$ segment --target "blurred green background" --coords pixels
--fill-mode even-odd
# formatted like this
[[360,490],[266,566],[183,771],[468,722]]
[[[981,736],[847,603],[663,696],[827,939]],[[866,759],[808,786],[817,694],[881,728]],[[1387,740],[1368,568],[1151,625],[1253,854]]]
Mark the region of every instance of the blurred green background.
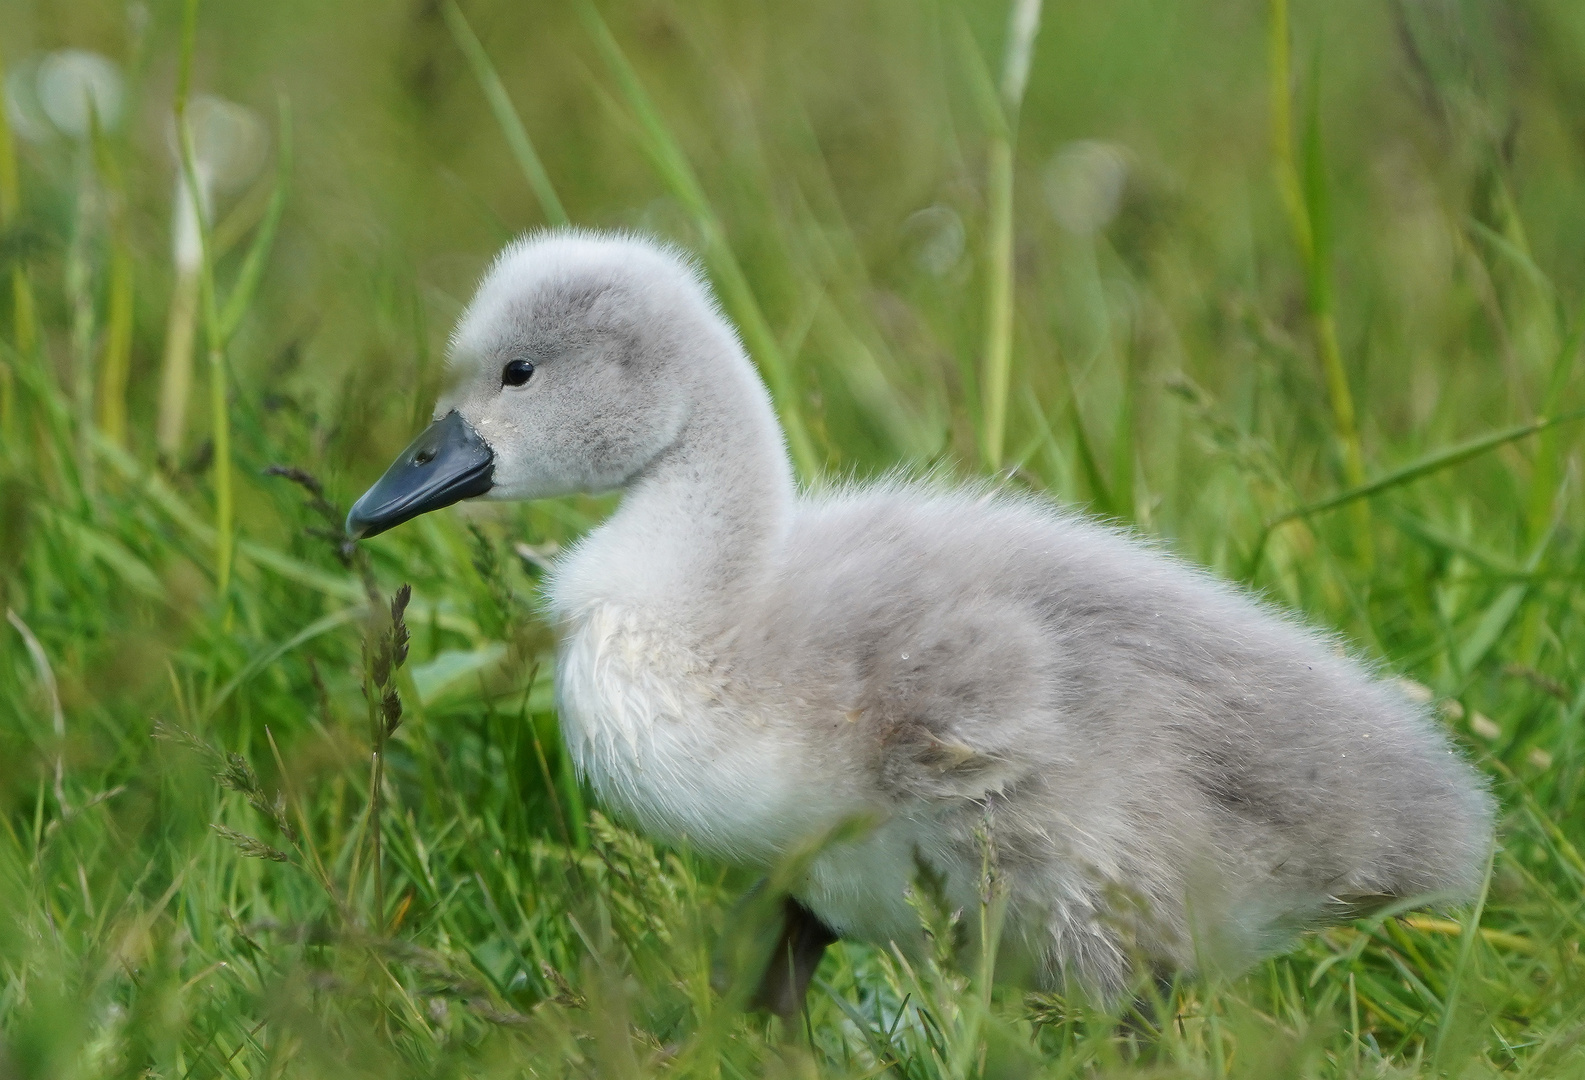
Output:
[[[206,4],[0,1],[7,126],[0,139],[0,821],[0,1077],[354,1075],[1226,1076],[1582,1075],[1582,664],[1579,335],[1585,286],[1585,5],[1565,0],[1122,0],[1044,3],[1022,92],[1009,4],[974,1]],[[986,474],[1124,522],[1327,626],[1413,683],[1493,778],[1507,815],[1484,906],[1331,929],[1230,985],[1183,981],[1121,1023],[1077,1001],[984,987],[943,952],[918,967],[858,945],[832,950],[803,1027],[739,1015],[742,970],[763,931],[738,874],[634,837],[589,808],[559,749],[549,683],[552,639],[534,600],[545,559],[609,511],[610,497],[434,514],[351,553],[336,542],[339,514],[429,417],[451,325],[500,245],[563,215],[575,224],[657,234],[699,256],[791,422],[810,484],[900,468]],[[391,632],[387,598],[411,582],[409,661],[383,681],[371,670]],[[167,380],[190,367],[193,382],[177,423]],[[405,710],[393,731],[371,705],[389,688]],[[202,243],[184,190],[208,192]],[[191,139],[184,167],[173,117],[180,103]]]

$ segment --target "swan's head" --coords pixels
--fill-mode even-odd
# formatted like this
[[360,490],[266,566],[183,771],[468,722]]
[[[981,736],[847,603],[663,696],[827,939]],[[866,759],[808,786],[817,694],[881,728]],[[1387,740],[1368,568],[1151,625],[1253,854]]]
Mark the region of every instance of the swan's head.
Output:
[[630,480],[679,436],[700,378],[697,361],[732,338],[695,270],[675,253],[643,239],[566,230],[529,236],[506,247],[490,269],[452,336],[450,355],[451,383],[436,405],[434,421],[352,508],[346,528],[354,538],[371,536],[428,511],[468,498],[529,499],[618,488]]

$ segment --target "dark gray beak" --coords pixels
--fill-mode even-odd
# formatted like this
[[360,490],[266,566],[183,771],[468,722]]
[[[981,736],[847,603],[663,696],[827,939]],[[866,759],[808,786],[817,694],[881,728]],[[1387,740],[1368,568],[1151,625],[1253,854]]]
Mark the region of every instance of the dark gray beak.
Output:
[[493,453],[474,429],[454,410],[429,425],[402,453],[377,482],[352,506],[345,526],[350,538],[360,539],[375,535],[422,514],[488,492],[493,484]]

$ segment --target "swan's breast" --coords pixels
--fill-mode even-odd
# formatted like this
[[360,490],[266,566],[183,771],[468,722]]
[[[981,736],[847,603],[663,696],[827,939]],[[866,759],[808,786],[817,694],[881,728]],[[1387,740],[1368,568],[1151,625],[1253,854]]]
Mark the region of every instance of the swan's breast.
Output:
[[742,698],[718,667],[686,645],[684,636],[662,622],[610,604],[598,604],[565,624],[557,672],[557,691],[564,737],[578,769],[605,803],[634,819],[641,828],[673,841],[684,841],[719,857],[748,862],[771,862],[801,833],[795,748],[788,735]]

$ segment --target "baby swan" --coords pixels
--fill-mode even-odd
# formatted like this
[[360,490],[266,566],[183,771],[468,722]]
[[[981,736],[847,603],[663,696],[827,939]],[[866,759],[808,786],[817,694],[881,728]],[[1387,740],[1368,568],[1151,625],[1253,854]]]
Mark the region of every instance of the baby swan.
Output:
[[1155,547],[1032,497],[896,481],[811,495],[797,490],[767,390],[697,273],[673,251],[633,237],[562,229],[512,243],[490,269],[451,340],[456,383],[438,402],[435,421],[350,512],[348,532],[365,537],[462,498],[527,499],[622,488],[614,515],[559,559],[547,591],[560,636],[557,690],[566,745],[601,800],[645,830],[738,864],[764,867],[855,816],[877,824],[818,853],[795,891],[790,988],[770,989],[772,1006],[794,1008],[830,935],[909,946],[921,936],[905,893],[921,862],[942,878],[949,903],[974,906],[988,831],[1008,891],[1007,944],[1046,984],[1115,999],[1141,967],[1234,969],[1284,946],[1299,928],[1389,897],[1462,897],[1477,888],[1492,838],[1492,801],[1424,709],[1317,633]]

